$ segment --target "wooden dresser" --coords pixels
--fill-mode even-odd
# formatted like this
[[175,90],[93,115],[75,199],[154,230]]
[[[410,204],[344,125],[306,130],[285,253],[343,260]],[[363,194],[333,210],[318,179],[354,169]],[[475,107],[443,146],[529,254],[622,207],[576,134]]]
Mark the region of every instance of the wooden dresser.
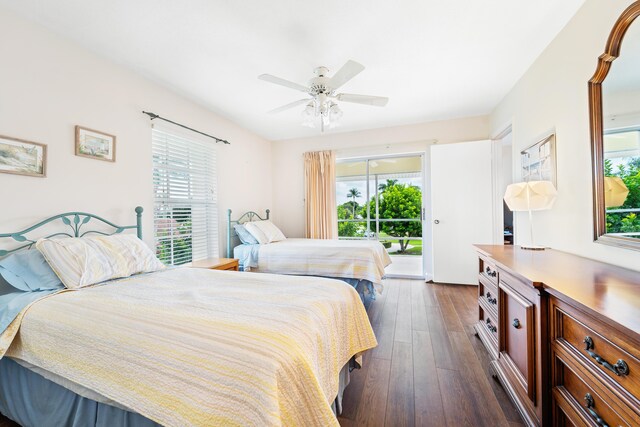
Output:
[[478,245],[479,262],[478,293],[479,315],[476,332],[492,356],[491,366],[517,407],[527,425],[584,426],[640,426],[640,273],[554,250],[536,251],[523,250],[518,247]]

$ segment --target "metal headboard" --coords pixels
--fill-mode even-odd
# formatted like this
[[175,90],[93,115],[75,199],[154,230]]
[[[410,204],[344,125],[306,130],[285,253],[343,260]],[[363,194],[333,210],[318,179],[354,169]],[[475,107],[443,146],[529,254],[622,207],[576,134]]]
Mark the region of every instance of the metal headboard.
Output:
[[[142,216],[143,208],[139,206],[135,208],[136,216],[136,225],[120,226],[96,215],[82,212],[70,212],[57,215],[46,219],[28,228],[17,232],[0,234],[0,242],[4,242],[3,238],[10,239],[14,242],[18,242],[18,247],[10,249],[0,249],[0,258],[14,252],[24,249],[29,249],[35,244],[38,238],[47,238],[59,236],[74,237],[82,237],[90,233],[104,235],[111,235],[121,233],[128,229],[136,229],[138,239],[142,237]],[[29,237],[28,234],[56,220],[60,220],[64,226],[70,227],[70,231],[61,231],[45,236]],[[100,225],[106,225],[114,229],[110,232],[94,230],[84,230],[83,227],[93,219],[98,220]]]
[[234,220],[231,219],[232,210],[228,208],[227,213],[227,249],[226,254],[227,258],[232,258],[233,247],[232,246],[232,239],[236,239],[239,240],[237,234],[233,228],[233,224],[242,224],[247,222],[264,220],[268,220],[270,215],[270,210],[266,208],[266,214],[265,218],[261,217],[257,212],[251,211],[246,212],[238,218]]

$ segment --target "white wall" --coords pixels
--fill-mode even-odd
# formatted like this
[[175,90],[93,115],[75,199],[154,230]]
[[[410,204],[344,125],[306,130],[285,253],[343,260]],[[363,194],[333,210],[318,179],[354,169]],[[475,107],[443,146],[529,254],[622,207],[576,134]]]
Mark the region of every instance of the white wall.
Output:
[[[536,141],[548,131],[555,128],[557,136],[558,197],[553,210],[535,212],[534,222],[537,242],[561,250],[635,269],[640,269],[640,252],[620,249],[592,242],[592,186],[587,83],[595,71],[598,56],[602,54],[611,28],[621,12],[632,2],[628,0],[587,0],[585,4],[531,67],[491,115],[491,131],[493,136],[511,122],[513,126],[513,150],[514,167],[519,175],[519,152]],[[520,234],[519,242],[527,242],[528,221],[524,214],[518,213],[516,235]]]
[[[273,202],[272,217],[285,234],[291,237],[303,237],[305,228],[304,219],[304,175],[302,154],[307,151],[336,150],[339,157],[344,158],[361,156],[418,152],[427,152],[430,144],[437,140],[437,143],[445,143],[487,139],[489,132],[488,117],[483,116],[403,126],[335,134],[329,133],[312,138],[277,141],[272,144]],[[342,120],[348,120],[347,116]]]
[[[67,211],[88,211],[125,224],[135,224],[134,206],[144,206],[144,238],[150,244],[152,240],[151,128],[148,117],[141,113],[143,108],[231,141],[231,146],[219,146],[219,157],[220,253],[224,254],[226,208],[235,210],[262,209],[272,206],[271,163],[271,143],[191,102],[52,33],[43,28],[27,22],[6,11],[0,10],[0,134],[48,144],[47,178],[39,178],[0,174],[0,233],[14,231],[51,215]],[[117,162],[111,163],[74,156],[74,125],[80,125],[117,135]]]

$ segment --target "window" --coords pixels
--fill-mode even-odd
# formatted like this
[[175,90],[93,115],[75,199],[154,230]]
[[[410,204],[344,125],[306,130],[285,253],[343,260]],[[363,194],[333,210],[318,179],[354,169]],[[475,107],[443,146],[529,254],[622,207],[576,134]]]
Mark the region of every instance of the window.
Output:
[[640,128],[624,128],[605,131],[604,136],[604,176],[606,216],[606,233],[626,237],[640,239]]
[[154,127],[152,134],[154,215],[154,232],[156,244],[156,254],[163,263],[170,265],[178,265],[218,255],[217,185],[216,166],[216,148],[214,144],[172,133]]

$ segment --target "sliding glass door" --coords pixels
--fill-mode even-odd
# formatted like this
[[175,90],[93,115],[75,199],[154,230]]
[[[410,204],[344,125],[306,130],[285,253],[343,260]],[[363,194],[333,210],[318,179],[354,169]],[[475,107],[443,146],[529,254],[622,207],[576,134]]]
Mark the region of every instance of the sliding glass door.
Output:
[[337,164],[336,194],[338,207],[338,227],[340,239],[371,239],[381,241],[392,258],[393,264],[387,270],[387,275],[396,276],[424,277],[423,222],[423,198],[424,180],[422,155],[405,155],[389,157],[377,157],[339,160]]

